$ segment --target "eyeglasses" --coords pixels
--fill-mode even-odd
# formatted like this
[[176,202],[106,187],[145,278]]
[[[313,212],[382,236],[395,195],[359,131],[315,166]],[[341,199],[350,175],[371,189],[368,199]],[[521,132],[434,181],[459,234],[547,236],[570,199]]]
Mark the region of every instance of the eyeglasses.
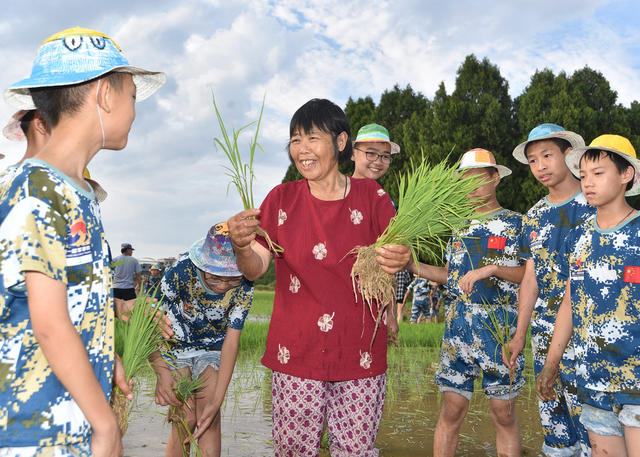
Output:
[[205,282],[209,285],[220,286],[224,286],[235,287],[240,285],[242,281],[242,277],[238,278],[227,279],[213,278],[204,275]]
[[368,151],[358,148],[354,148],[364,153],[367,160],[371,162],[375,162],[379,158],[381,162],[385,164],[390,164],[392,160],[392,158],[390,154],[379,154],[375,152]]

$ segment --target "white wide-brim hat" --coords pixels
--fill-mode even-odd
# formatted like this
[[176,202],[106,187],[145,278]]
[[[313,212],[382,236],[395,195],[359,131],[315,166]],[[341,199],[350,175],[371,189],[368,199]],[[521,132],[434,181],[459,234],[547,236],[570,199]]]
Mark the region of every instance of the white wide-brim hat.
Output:
[[493,167],[498,171],[500,178],[510,175],[512,172],[508,167],[497,164],[493,153],[485,149],[479,148],[468,150],[462,157],[458,169],[460,171],[468,169]]
[[637,158],[635,150],[628,139],[619,135],[609,134],[605,134],[599,136],[592,141],[589,146],[575,148],[568,152],[564,159],[566,163],[573,175],[580,179],[580,161],[586,151],[593,150],[606,151],[618,155],[627,161],[634,169],[633,185],[629,190],[625,192],[625,196],[632,196],[640,193],[640,160]]
[[74,27],[55,34],[45,40],[38,50],[30,76],[10,86],[4,93],[5,100],[9,105],[22,109],[36,109],[29,89],[72,85],[89,81],[113,71],[131,73],[136,89],[136,101],[141,101],[149,97],[166,82],[166,75],[161,72],[150,71],[130,65],[121,50],[111,38],[101,32],[79,27]]
[[545,123],[535,127],[529,134],[528,139],[520,144],[514,149],[512,154],[515,159],[524,164],[529,164],[525,154],[526,146],[531,142],[556,138],[568,141],[573,148],[581,147],[585,145],[585,142],[581,135],[571,131],[567,131],[562,127],[556,124],[550,123]]

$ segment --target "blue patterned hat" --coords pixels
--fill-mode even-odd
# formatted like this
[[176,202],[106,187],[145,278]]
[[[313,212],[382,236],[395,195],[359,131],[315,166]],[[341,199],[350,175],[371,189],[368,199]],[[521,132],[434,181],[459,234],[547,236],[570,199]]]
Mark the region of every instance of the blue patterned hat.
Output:
[[70,85],[88,81],[112,71],[118,71],[132,74],[136,90],[136,100],[140,101],[150,96],[166,82],[166,74],[159,72],[153,72],[131,66],[116,43],[107,35],[90,29],[74,27],[55,34],[45,40],[38,50],[30,76],[10,86],[4,93],[4,98],[9,105],[22,109],[35,109],[29,89]]
[[214,225],[210,228],[206,237],[195,242],[191,247],[189,251],[189,257],[196,267],[208,273],[226,277],[237,276],[243,276],[237,265],[227,224],[225,222]]
[[534,141],[556,138],[562,139],[568,141],[571,145],[572,148],[583,147],[585,144],[584,140],[581,135],[571,131],[567,131],[562,127],[556,124],[550,123],[543,123],[531,130],[527,140],[521,143],[514,149],[512,154],[515,159],[524,164],[528,164],[528,161],[525,155],[525,149],[528,144]]

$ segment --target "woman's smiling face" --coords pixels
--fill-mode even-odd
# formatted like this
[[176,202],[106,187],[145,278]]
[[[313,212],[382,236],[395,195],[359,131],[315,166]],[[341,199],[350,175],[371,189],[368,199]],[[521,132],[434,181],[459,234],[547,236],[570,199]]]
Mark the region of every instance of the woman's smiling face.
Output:
[[323,131],[313,125],[308,133],[299,127],[295,128],[289,142],[289,153],[296,167],[302,176],[308,180],[313,181],[318,181],[323,179],[337,170],[338,162],[336,147],[343,148],[346,141],[346,133],[344,132],[337,136],[336,141],[336,145],[331,134]]

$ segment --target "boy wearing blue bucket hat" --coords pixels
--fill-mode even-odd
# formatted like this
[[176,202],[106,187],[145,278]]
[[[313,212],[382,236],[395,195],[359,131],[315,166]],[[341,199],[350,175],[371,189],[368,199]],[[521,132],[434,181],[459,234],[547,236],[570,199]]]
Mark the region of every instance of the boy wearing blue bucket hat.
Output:
[[[7,89],[4,94],[6,102],[20,109],[36,109],[52,131],[51,139],[37,156],[23,161],[0,200],[0,358],[3,376],[0,394],[0,455],[122,456],[121,436],[109,400],[114,376],[124,378],[121,365],[114,364],[113,329],[114,324],[110,261],[96,195],[83,176],[87,164],[100,149],[122,149],[126,144],[129,130],[135,116],[134,102],[149,95],[163,84],[166,76],[130,66],[113,40],[100,32],[75,27],[50,36],[39,48],[30,76]],[[128,385],[118,382],[119,386],[130,393]]]
[[579,399],[582,405],[581,422],[588,431],[594,457],[607,456],[640,456],[640,287],[640,219],[636,210],[627,203],[625,196],[636,195],[640,192],[640,163],[629,140],[619,135],[604,134],[594,139],[588,147],[576,148],[567,154],[566,161],[572,172],[581,179],[581,187],[589,203],[597,209],[596,215],[570,232],[560,252],[558,274],[567,281],[566,291],[557,316],[553,337],[544,367],[538,377],[536,387],[539,396],[545,401],[555,398],[554,386],[565,347],[571,337],[576,355],[576,379]]
[[[520,288],[517,330],[510,344],[511,360],[504,360],[508,364],[513,364],[524,346],[528,326],[531,321],[531,332],[534,372],[537,377],[544,364],[551,340],[556,317],[567,282],[557,275],[558,254],[569,231],[591,216],[594,212],[580,190],[580,183],[573,175],[565,163],[565,157],[572,149],[585,146],[582,137],[555,124],[545,123],[532,129],[527,139],[514,148],[513,155],[520,163],[528,164],[534,177],[548,189],[548,195],[536,203],[524,216],[521,243],[522,257],[526,259],[525,272]],[[574,349],[569,345],[564,353],[561,366],[559,396],[551,401],[539,401],[540,418],[544,433],[543,453],[548,456],[590,456],[591,451],[586,431],[579,421],[581,407],[576,394]]]
[[[190,427],[189,431],[198,441],[198,445],[204,457],[219,456],[221,447],[220,410],[234,369],[241,332],[253,299],[253,283],[245,279],[237,266],[226,222],[211,227],[205,238],[195,242],[187,254],[183,254],[172,267],[167,270],[161,282],[161,291],[164,296],[163,307],[171,324],[175,341],[169,352],[169,357],[163,359],[158,351],[151,356],[157,379],[155,398],[158,404],[175,406],[182,410],[183,423],[170,415],[169,419],[173,424],[165,455],[179,457],[183,455],[183,441],[188,436],[183,427],[185,423]],[[197,397],[188,400],[184,405],[178,401],[174,389],[178,379],[185,376],[203,381]]]

